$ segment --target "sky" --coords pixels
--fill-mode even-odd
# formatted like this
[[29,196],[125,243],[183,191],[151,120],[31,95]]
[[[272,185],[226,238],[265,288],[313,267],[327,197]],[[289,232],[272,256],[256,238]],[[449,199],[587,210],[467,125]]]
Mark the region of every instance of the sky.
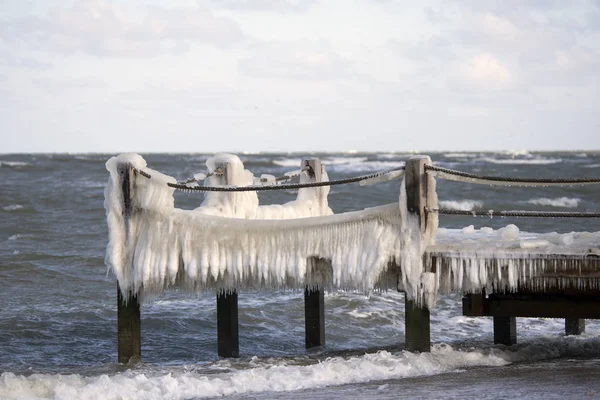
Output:
[[0,153],[29,152],[248,152],[297,151],[542,150],[600,150],[600,0],[284,0],[120,0],[0,0]]

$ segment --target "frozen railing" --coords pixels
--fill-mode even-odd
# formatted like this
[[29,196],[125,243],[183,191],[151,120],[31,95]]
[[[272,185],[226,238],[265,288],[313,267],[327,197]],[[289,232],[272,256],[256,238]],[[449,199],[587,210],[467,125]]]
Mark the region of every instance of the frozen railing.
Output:
[[[520,278],[528,278],[551,266],[556,271],[556,263],[537,256],[535,263],[510,261],[531,253],[531,247],[513,254],[505,252],[487,257],[475,252],[461,252],[460,248],[444,253],[435,245],[439,214],[489,216],[599,218],[600,213],[561,213],[510,211],[458,211],[438,208],[435,177],[479,184],[497,184],[513,186],[535,186],[597,184],[600,178],[566,179],[509,178],[482,176],[433,166],[428,156],[411,156],[404,167],[340,180],[328,180],[318,160],[303,160],[299,170],[279,178],[267,174],[257,180],[229,158],[212,161],[207,174],[199,174],[193,179],[181,182],[148,168],[142,157],[129,154],[110,159],[106,164],[112,176],[105,192],[110,239],[107,251],[107,263],[117,275],[119,314],[119,361],[126,361],[139,355],[139,308],[138,295],[178,287],[195,291],[210,288],[216,289],[220,356],[237,356],[237,287],[292,287],[305,289],[306,345],[310,347],[324,344],[323,288],[369,291],[381,280],[406,292],[406,341],[408,349],[423,350],[428,348],[429,332],[421,331],[440,290],[468,293],[484,289],[515,290]],[[331,216],[325,187],[358,182],[364,186],[403,177],[399,203]],[[300,190],[296,201],[281,205],[259,206],[256,191],[290,189]],[[195,210],[179,210],[174,208],[174,190],[205,193],[205,202]],[[300,177],[299,183],[287,183],[293,176]],[[449,255],[456,261],[446,263],[442,257]]]

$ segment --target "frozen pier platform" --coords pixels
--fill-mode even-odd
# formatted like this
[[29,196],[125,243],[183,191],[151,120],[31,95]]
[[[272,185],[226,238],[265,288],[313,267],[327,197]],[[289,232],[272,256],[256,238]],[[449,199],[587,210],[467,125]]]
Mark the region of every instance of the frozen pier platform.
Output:
[[[329,181],[325,168],[318,159],[302,160],[299,170],[278,178],[267,174],[255,179],[236,156],[221,154],[207,160],[207,174],[196,174],[193,179],[181,182],[147,167],[144,158],[134,153],[110,158],[106,165],[111,177],[104,192],[109,236],[105,262],[117,278],[118,360],[123,363],[141,359],[141,305],[145,299],[171,289],[193,292],[212,291],[216,293],[218,354],[224,357],[239,357],[238,308],[238,291],[290,289],[304,291],[306,348],[325,344],[324,291],[344,290],[365,293],[378,289],[403,291],[405,295],[405,344],[408,351],[430,351],[430,314],[440,293],[462,293],[464,315],[494,317],[494,342],[510,345],[516,343],[516,317],[542,317],[565,318],[566,334],[583,333],[586,318],[600,318],[600,232],[583,232],[538,234],[522,232],[513,224],[494,231],[490,228],[453,230],[438,228],[438,214],[449,214],[536,218],[600,218],[600,213],[570,213],[515,211],[487,211],[463,212],[438,208],[436,178],[490,185],[530,186],[599,184],[600,178],[572,179],[549,179],[489,177],[435,167],[428,156],[411,156],[403,168],[337,181]],[[328,204],[329,186],[357,182],[373,184],[402,177],[399,202],[335,215]],[[298,189],[296,200],[283,204],[260,206],[256,191]],[[204,193],[204,200],[198,208],[189,211],[176,208],[173,194],[176,190]]]

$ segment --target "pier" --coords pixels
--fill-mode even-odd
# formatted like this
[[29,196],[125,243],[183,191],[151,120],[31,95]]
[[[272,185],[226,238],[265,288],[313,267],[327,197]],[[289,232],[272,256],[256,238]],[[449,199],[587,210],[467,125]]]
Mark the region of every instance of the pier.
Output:
[[[494,317],[494,343],[510,345],[517,342],[516,317],[565,318],[565,334],[581,334],[585,329],[585,319],[600,318],[600,233],[573,237],[541,234],[533,238],[520,238],[517,230],[482,232],[468,236],[438,232],[438,215],[460,215],[541,218],[600,218],[600,213],[561,213],[514,211],[488,211],[460,212],[439,208],[435,185],[436,179],[456,180],[475,184],[515,186],[512,190],[527,190],[523,186],[599,184],[600,179],[547,179],[490,177],[436,167],[428,156],[415,156],[408,159],[404,168],[331,182],[319,159],[302,160],[299,171],[282,178],[268,177],[252,180],[234,157],[218,157],[212,160],[204,186],[197,182],[181,182],[148,168],[141,156],[123,155],[109,160],[107,167],[111,173],[106,202],[110,239],[107,251],[107,262],[117,277],[118,362],[123,363],[141,361],[142,323],[141,305],[145,296],[173,288],[194,292],[211,290],[216,292],[217,316],[217,354],[223,357],[239,357],[238,298],[246,290],[287,288],[303,291],[305,310],[305,343],[307,349],[325,345],[324,290],[348,290],[366,292],[376,289],[405,291],[405,348],[410,351],[430,351],[430,312],[439,293],[461,293],[463,297],[463,314],[472,317]],[[398,181],[400,202],[366,210],[332,215],[327,203],[328,186],[364,182],[371,184],[390,180]],[[254,197],[258,190],[299,189],[298,199],[287,204],[260,207]],[[174,190],[209,193],[202,206],[195,210],[174,209]],[[294,178],[300,182],[289,183]]]

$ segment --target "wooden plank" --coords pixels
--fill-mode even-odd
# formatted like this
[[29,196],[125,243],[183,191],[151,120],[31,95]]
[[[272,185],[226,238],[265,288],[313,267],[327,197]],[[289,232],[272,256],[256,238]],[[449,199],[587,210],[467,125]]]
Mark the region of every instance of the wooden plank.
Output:
[[238,295],[236,291],[228,293],[219,293],[217,296],[217,325],[218,347],[218,355],[222,357],[233,358],[239,357],[239,335],[238,312]]

